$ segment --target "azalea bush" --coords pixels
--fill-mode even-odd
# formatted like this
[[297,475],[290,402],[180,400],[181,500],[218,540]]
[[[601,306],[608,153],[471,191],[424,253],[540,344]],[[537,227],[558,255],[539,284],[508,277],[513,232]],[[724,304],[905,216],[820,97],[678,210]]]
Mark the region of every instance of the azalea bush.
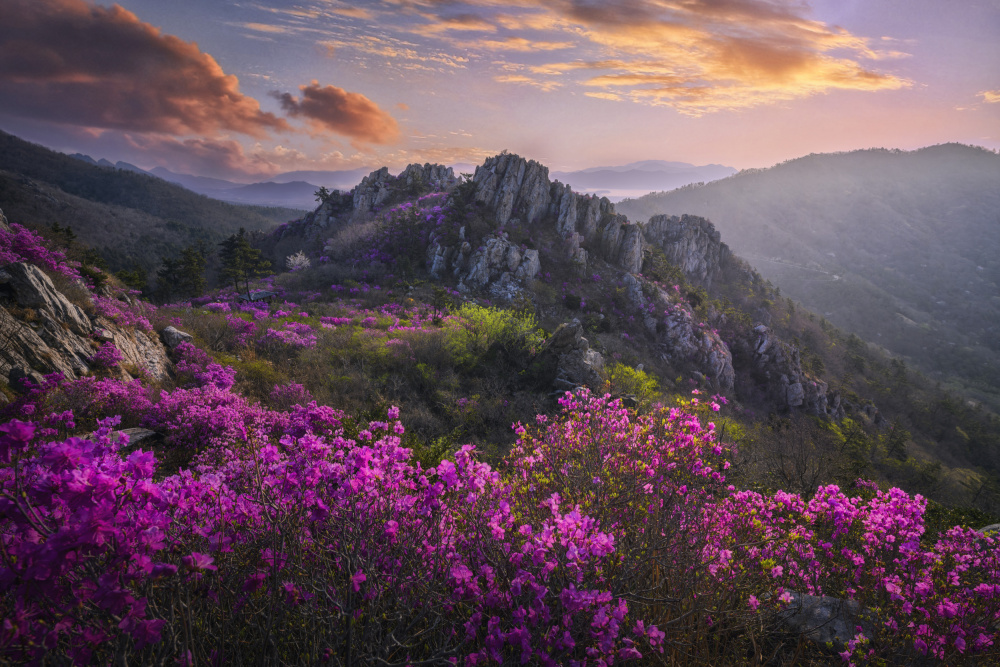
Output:
[[[996,658],[998,543],[973,531],[953,529],[932,542],[922,541],[922,498],[863,485],[854,496],[825,486],[813,498],[739,491],[725,482],[731,448],[717,440],[713,416],[720,405],[709,400],[637,415],[609,397],[567,394],[559,416],[517,426],[518,442],[498,470],[483,464],[469,445],[429,469],[414,461],[395,407],[383,419],[360,424],[315,401],[275,412],[210,381],[149,397],[138,382],[88,378],[37,387],[33,403],[42,409],[73,406],[35,421],[12,420],[0,428],[0,530],[2,541],[0,656],[16,662],[57,655],[74,662],[247,661],[411,664],[415,662],[595,664],[629,661],[705,664],[755,656],[763,631],[773,631],[795,592],[857,599],[870,619],[843,650],[844,659],[908,661],[924,654],[954,663]],[[97,417],[124,408],[140,413],[145,425],[169,434],[167,447],[189,447],[197,453],[191,467],[170,476],[159,475],[158,455],[131,447],[116,417]],[[98,426],[87,438],[67,437],[77,412]],[[287,399],[309,396],[289,385],[275,390]],[[188,349],[181,356],[196,368],[209,366]]]

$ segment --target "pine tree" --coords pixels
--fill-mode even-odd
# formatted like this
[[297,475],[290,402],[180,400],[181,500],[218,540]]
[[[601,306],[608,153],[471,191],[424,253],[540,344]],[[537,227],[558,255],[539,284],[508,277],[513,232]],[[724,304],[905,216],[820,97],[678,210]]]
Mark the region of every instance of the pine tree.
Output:
[[245,293],[249,299],[250,291],[250,280],[265,274],[269,270],[271,265],[269,261],[261,257],[261,251],[251,246],[247,233],[244,228],[240,228],[239,232],[231,236],[225,241],[219,244],[221,248],[219,253],[222,264],[222,276],[227,282],[231,282],[236,289]]
[[180,258],[180,289],[184,296],[194,298],[202,295],[207,285],[205,270],[207,262],[207,248],[201,244],[197,246],[191,245],[183,249]]
[[161,259],[161,266],[157,271],[157,294],[160,299],[165,302],[171,301],[175,295],[179,294],[179,287],[182,280],[181,263],[180,259],[168,258]]

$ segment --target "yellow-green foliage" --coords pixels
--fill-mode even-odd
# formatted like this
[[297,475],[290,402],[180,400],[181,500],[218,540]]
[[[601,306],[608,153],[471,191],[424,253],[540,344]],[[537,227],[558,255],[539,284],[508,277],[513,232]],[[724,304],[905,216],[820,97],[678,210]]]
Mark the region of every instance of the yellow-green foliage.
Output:
[[606,390],[615,395],[633,395],[643,405],[648,404],[659,396],[659,384],[657,378],[645,372],[621,363],[616,363],[606,367],[604,372],[606,385]]
[[448,342],[457,363],[464,365],[474,364],[478,359],[494,346],[498,346],[508,352],[533,352],[543,341],[534,314],[529,312],[519,312],[482,306],[472,303],[465,303],[454,313],[460,321],[460,326],[451,329]]

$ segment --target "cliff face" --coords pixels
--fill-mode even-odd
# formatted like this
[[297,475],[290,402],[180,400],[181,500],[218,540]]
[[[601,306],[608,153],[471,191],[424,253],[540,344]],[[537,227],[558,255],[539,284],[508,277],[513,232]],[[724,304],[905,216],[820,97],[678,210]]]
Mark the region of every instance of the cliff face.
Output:
[[680,217],[674,216],[658,215],[651,218],[644,228],[644,236],[647,242],[663,250],[668,261],[678,266],[691,282],[709,288],[731,256],[731,252],[726,244],[721,242],[721,235],[708,220],[699,217],[686,215]]
[[[14,384],[27,377],[39,383],[45,374],[60,373],[71,380],[94,370],[91,359],[101,343],[113,342],[123,358],[123,365],[130,364],[157,380],[168,379],[172,365],[163,346],[159,340],[143,332],[120,326],[102,317],[90,317],[56,288],[49,277],[37,267],[26,263],[13,263],[0,268],[0,373]],[[120,365],[117,373],[126,378],[130,377]]]

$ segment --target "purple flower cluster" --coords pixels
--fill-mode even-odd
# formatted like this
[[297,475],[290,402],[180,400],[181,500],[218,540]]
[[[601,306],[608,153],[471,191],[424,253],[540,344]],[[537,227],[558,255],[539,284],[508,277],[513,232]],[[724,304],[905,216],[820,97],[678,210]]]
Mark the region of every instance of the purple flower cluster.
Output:
[[91,364],[98,368],[107,369],[117,368],[119,364],[123,359],[122,354],[112,342],[106,342],[100,346],[98,350],[91,356],[89,360]]
[[36,233],[18,224],[9,224],[10,230],[0,230],[0,266],[11,263],[24,262],[34,264],[48,271],[62,275],[72,280],[82,280],[78,269],[79,263],[69,262],[62,251],[48,249],[44,239]]

